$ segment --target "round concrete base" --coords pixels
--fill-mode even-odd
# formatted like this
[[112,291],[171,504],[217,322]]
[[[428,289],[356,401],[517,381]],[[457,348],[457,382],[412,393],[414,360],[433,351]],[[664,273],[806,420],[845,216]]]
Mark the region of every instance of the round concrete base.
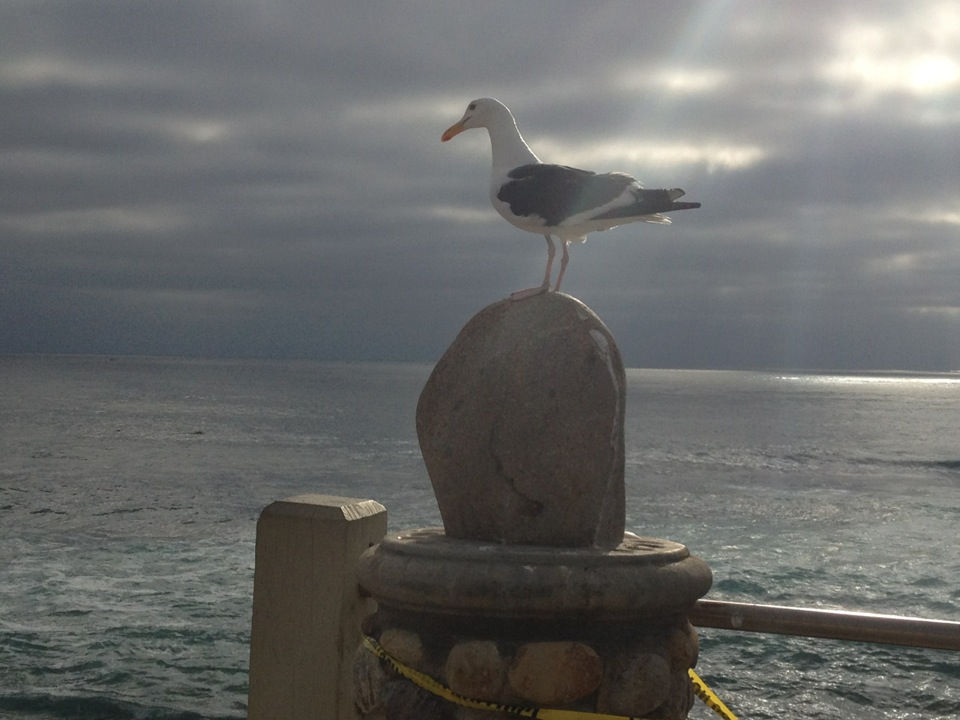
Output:
[[621,544],[610,550],[496,544],[448,538],[440,528],[419,529],[386,539],[360,557],[359,582],[382,604],[395,609],[442,615],[484,616],[488,618],[597,620],[615,621],[685,612],[708,591],[713,577],[708,566],[680,543],[626,533]]

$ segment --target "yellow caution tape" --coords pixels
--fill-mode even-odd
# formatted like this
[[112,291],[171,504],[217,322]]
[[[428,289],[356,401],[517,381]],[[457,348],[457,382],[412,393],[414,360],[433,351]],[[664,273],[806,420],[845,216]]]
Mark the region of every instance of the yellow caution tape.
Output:
[[[384,650],[374,638],[364,635],[361,640],[365,648],[388,663],[398,673],[426,691],[452,703],[469,708],[499,712],[521,717],[543,720],[644,720],[637,717],[547,708],[536,708],[496,703],[462,696],[432,677],[405,665]],[[689,672],[696,693],[706,704],[725,720],[737,720],[737,718],[691,668]]]
[[738,720],[735,716],[720,699],[706,684],[692,668],[687,671],[693,684],[695,694],[710,708],[718,715],[725,720]]

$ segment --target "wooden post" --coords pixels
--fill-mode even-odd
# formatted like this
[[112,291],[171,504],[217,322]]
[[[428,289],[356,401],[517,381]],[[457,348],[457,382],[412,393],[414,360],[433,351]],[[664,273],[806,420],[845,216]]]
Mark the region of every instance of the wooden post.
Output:
[[355,563],[362,552],[382,539],[387,529],[387,510],[376,501],[319,495],[303,495],[274,502],[262,511],[257,524],[248,701],[248,720],[353,720],[352,659],[360,638],[360,620],[372,610],[370,601],[359,597]]

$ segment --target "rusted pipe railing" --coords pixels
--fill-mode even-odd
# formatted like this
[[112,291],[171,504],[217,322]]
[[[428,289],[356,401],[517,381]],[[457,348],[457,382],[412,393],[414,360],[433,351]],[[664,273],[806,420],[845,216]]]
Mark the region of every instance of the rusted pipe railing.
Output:
[[700,627],[802,636],[960,651],[960,622],[835,610],[813,609],[709,600],[698,600],[689,617],[691,623]]

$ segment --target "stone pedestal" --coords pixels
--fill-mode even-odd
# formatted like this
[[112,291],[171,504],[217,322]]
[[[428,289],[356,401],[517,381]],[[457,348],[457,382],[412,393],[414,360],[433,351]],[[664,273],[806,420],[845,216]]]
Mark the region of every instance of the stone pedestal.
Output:
[[[711,586],[711,570],[679,543],[627,534],[620,545],[610,550],[493,544],[447,538],[440,529],[422,529],[387,539],[361,556],[358,581],[377,599],[380,608],[365,629],[392,655],[405,664],[440,681],[460,695],[500,705],[561,708],[620,715],[682,720],[694,700],[687,671],[697,662],[698,638],[686,615],[691,607]],[[355,667],[358,708],[364,718],[416,718],[420,720],[454,720],[508,718],[508,714],[465,708],[443,700],[394,673],[366,650],[359,650]]]
[[[497,708],[505,705],[560,708],[627,716],[683,720],[694,699],[688,671],[697,660],[698,639],[686,615],[711,584],[711,570],[679,543],[625,534],[624,447],[625,371],[612,334],[589,308],[567,295],[547,293],[518,302],[503,300],[484,309],[468,323],[438,363],[421,395],[417,410],[418,436],[445,528],[419,530],[386,539],[360,557],[358,579],[380,607],[364,628],[395,661],[438,682],[455,694],[445,698],[407,678],[363,647],[358,651],[354,667],[355,704],[361,716],[370,720],[486,720],[511,717]],[[463,697],[487,703],[479,708],[456,702]]]

